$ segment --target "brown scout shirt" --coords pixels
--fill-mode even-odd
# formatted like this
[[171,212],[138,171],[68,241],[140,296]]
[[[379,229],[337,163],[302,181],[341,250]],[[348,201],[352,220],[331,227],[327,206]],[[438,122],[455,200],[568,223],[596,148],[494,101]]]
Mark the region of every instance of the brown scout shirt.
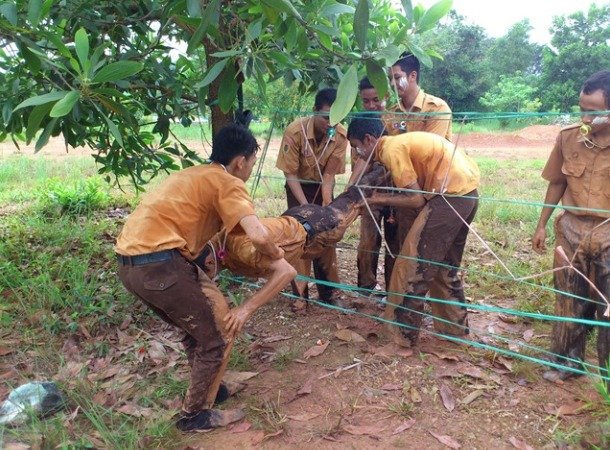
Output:
[[345,159],[348,141],[346,129],[340,124],[336,126],[335,134],[328,143],[328,136],[317,146],[315,141],[313,117],[295,119],[285,130],[277,160],[276,167],[284,172],[296,175],[299,180],[304,180],[321,182],[320,173],[324,174],[325,168],[330,165],[337,168],[335,174],[345,173]]
[[395,187],[403,188],[415,182],[419,184],[420,188],[429,194],[424,194],[426,198],[430,198],[436,193],[444,193],[458,195],[464,195],[479,187],[480,173],[477,164],[460,148],[455,149],[454,145],[447,140],[435,134],[426,132],[411,132],[394,136],[386,136],[379,139],[374,158],[390,171]]
[[243,217],[256,214],[251,199],[242,180],[230,174],[219,164],[213,163],[188,168],[170,175],[156,190],[146,195],[127,220],[117,240],[115,249],[118,254],[132,256],[170,249],[176,249],[189,260],[196,258],[208,241],[223,227],[229,231],[235,228]]
[[[274,260],[258,251],[253,245],[251,240],[241,228],[236,228],[228,234],[223,230],[210,240],[216,251],[224,247],[226,255],[221,262],[222,267],[227,268],[235,274],[251,277],[265,277],[269,275],[269,267]],[[269,233],[269,239],[285,251],[284,257],[292,266],[302,257],[307,237],[307,233],[304,227],[293,217],[283,216],[278,218],[260,218],[261,222],[267,229]]]
[[[389,135],[397,135],[405,132],[420,131],[424,131],[434,133],[450,141],[452,138],[452,111],[446,102],[440,98],[426,93],[421,88],[411,108],[408,112],[400,113],[407,108],[401,108],[401,105],[396,105],[391,108],[394,113],[383,118],[387,131]],[[430,115],[425,115],[425,113],[434,113]]]
[[561,201],[564,206],[570,206],[608,211],[609,212],[578,210],[579,209],[569,210],[572,214],[610,218],[610,128],[601,133],[590,136],[591,141],[587,142],[581,133],[579,125],[572,125],[561,130],[558,136],[553,149],[542,173],[542,177],[549,182],[556,182],[567,181],[567,186]]

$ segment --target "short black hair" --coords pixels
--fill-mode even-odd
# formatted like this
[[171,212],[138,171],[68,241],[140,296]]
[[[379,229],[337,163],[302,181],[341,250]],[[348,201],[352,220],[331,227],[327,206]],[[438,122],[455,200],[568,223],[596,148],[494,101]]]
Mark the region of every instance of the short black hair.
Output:
[[415,70],[417,74],[416,80],[419,84],[419,80],[420,68],[421,68],[420,63],[417,57],[410,53],[404,52],[401,56],[392,66],[400,66],[402,71],[408,74]]
[[369,115],[365,116],[361,115],[359,116],[355,116],[351,121],[348,127],[347,133],[348,139],[356,139],[360,141],[363,141],[366,134],[369,134],[378,138],[384,134],[385,128],[383,122],[377,117]]
[[315,97],[314,108],[318,112],[322,107],[327,106],[331,107],[336,99],[337,90],[333,88],[325,88],[318,91]]
[[360,80],[359,85],[359,91],[361,91],[367,89],[375,89],[375,88],[371,83],[368,77],[365,76],[365,77]]
[[242,155],[247,158],[256,153],[259,147],[255,137],[249,129],[243,126],[235,124],[229,124],[221,129],[213,138],[212,147],[212,152],[209,158],[213,161],[227,166],[235,158]]
[[602,90],[604,96],[607,110],[610,106],[610,70],[603,70],[595,73],[588,78],[583,85],[582,92],[587,95],[591,94],[598,90]]

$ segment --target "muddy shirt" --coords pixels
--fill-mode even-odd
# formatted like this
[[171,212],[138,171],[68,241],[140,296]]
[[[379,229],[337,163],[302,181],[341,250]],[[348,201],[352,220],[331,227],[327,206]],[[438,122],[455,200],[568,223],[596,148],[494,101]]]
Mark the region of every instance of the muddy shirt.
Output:
[[327,167],[335,174],[344,173],[346,152],[348,143],[346,129],[341,125],[336,126],[335,134],[332,138],[325,137],[320,144],[316,145],[313,117],[300,118],[291,123],[286,129],[281,144],[276,164],[277,168],[287,173],[296,175],[299,180],[321,181],[320,172],[324,174]]
[[396,187],[403,188],[415,182],[426,192],[425,197],[429,199],[436,193],[444,192],[449,194],[462,195],[466,194],[479,187],[480,173],[477,165],[462,149],[457,148],[449,141],[433,133],[419,132],[411,132],[400,135],[383,137],[379,139],[374,157],[390,171]]
[[[542,174],[543,178],[550,182],[567,182],[567,186],[561,200],[563,205],[610,211],[610,130],[606,129],[602,134],[590,136],[591,140],[587,142],[580,132],[580,125],[572,125],[561,130],[556,141]],[[594,216],[606,218],[610,217],[610,212],[578,210],[570,210],[572,214]]]
[[397,135],[405,132],[420,131],[424,131],[434,133],[448,140],[452,140],[452,111],[446,102],[440,98],[426,93],[421,88],[410,110],[408,111],[400,105],[396,105],[390,109],[395,114],[389,114],[383,118],[387,131],[389,135]]
[[172,174],[154,191],[146,195],[127,220],[118,238],[115,250],[121,255],[132,256],[170,249],[178,249],[187,259],[192,260],[201,252],[207,241],[223,227],[231,232],[244,217],[255,214],[253,204],[243,181],[227,173],[221,165],[214,164],[194,166]]
[[[221,262],[222,266],[237,274],[252,277],[268,277],[270,265],[274,260],[261,253],[253,246],[252,241],[239,226],[227,235],[225,231],[218,233],[211,241],[216,253],[220,249],[225,249],[225,255]],[[290,264],[294,264],[303,254],[307,236],[305,229],[295,218],[283,216],[278,218],[262,218],[261,222],[269,232],[269,239],[277,244],[285,253],[284,257]]]

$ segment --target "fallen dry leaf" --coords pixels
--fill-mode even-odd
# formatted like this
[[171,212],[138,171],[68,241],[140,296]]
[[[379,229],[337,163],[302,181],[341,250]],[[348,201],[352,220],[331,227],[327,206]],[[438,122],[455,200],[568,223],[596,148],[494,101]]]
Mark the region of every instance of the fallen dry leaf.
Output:
[[223,382],[234,383],[241,383],[254,377],[260,373],[258,372],[240,372],[227,370],[223,377]]
[[440,442],[448,447],[456,450],[461,448],[461,445],[453,438],[447,435],[440,435],[435,433],[431,431],[429,431],[430,434]]
[[421,395],[420,395],[418,391],[415,387],[411,387],[410,392],[411,401],[414,403],[421,403],[422,401]]
[[395,435],[405,431],[409,429],[416,423],[415,419],[412,418],[407,420],[397,427],[392,433],[392,435]]
[[484,391],[480,390],[475,390],[465,397],[461,402],[462,404],[467,405],[471,403],[479,397],[483,395],[484,395]]
[[292,420],[300,422],[304,422],[309,421],[319,416],[321,414],[317,413],[302,413],[300,414],[292,415],[288,415],[287,418]]
[[515,437],[511,437],[510,436],[509,441],[516,449],[521,450],[534,450],[534,448],[523,441],[519,440]]
[[442,401],[446,409],[450,412],[454,410],[455,406],[455,398],[453,393],[450,388],[446,385],[442,383],[439,390]]
[[461,361],[457,355],[441,352],[435,349],[424,347],[420,350],[424,353],[432,354],[433,355],[440,359],[457,361]]
[[14,352],[15,350],[16,349],[12,349],[7,347],[2,346],[4,347],[0,347],[0,356],[5,356],[10,354]]
[[232,433],[240,433],[248,431],[252,426],[252,423],[251,423],[247,421],[244,421],[234,426],[229,429]]
[[321,355],[326,349],[331,341],[318,341],[318,343],[312,347],[307,350],[303,355],[304,359],[308,360],[307,359]]
[[498,316],[498,318],[502,321],[506,323],[514,324],[518,322],[517,317],[513,315],[503,314],[505,313],[500,313]]
[[502,356],[498,357],[494,359],[494,364],[503,367],[509,371],[510,372],[512,372],[512,363],[506,358]]
[[133,403],[128,403],[124,405],[117,409],[118,412],[135,417],[139,418],[140,417],[147,417],[151,415],[152,411],[150,408],[145,408]]
[[165,348],[163,344],[157,341],[152,341],[149,345],[148,351],[148,355],[152,361],[157,364],[161,362],[165,358],[166,354]]
[[348,425],[343,426],[343,430],[350,434],[355,435],[371,435],[375,436],[380,434],[384,429],[377,426],[366,426]]
[[413,355],[413,350],[411,349],[402,347],[392,343],[391,343],[381,347],[372,347],[371,353],[375,355],[385,357],[392,358],[398,356],[405,358],[407,358]]
[[119,329],[122,331],[126,330],[129,326],[133,320],[132,316],[130,315],[128,315],[119,326]]
[[523,336],[524,341],[529,343],[532,339],[534,336],[534,330],[532,329],[528,329],[524,331]]
[[488,379],[488,377],[483,370],[477,367],[473,366],[465,366],[457,368],[458,372],[464,375],[466,375],[476,379],[484,379],[482,380]]
[[347,329],[342,329],[334,333],[335,337],[343,341],[355,343],[361,342],[365,342],[365,340],[362,336],[355,332],[351,330]]
[[3,447],[3,450],[28,450],[32,448],[31,446],[23,443],[5,443]]
[[272,335],[274,336],[270,336],[261,340],[263,344],[264,343],[272,343],[286,340],[291,339],[291,336],[277,335]]
[[312,391],[313,383],[315,378],[311,377],[305,382],[297,392],[298,396],[310,394]]
[[571,403],[562,405],[558,408],[555,414],[559,416],[577,415],[582,413],[585,406],[584,402],[576,401]]

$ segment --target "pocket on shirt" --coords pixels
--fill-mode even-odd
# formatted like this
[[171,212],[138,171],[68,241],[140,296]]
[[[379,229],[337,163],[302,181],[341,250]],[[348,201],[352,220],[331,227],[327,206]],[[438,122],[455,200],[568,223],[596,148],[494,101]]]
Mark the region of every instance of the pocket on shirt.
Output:
[[564,175],[575,177],[581,177],[586,169],[586,163],[567,160],[563,164],[561,170]]
[[146,281],[143,284],[144,289],[151,291],[164,291],[168,289],[172,286],[176,284],[178,280],[178,274],[171,274],[158,278],[158,279]]

